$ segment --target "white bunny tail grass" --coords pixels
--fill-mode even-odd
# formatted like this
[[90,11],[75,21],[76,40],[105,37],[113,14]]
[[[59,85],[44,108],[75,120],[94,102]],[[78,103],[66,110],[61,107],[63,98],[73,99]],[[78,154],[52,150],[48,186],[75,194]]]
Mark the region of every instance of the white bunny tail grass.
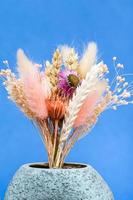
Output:
[[78,71],[84,79],[84,77],[85,77],[87,73],[91,68],[92,66],[96,64],[96,61],[97,57],[96,59],[97,53],[97,46],[95,42],[90,42],[87,47],[81,59],[79,64]]

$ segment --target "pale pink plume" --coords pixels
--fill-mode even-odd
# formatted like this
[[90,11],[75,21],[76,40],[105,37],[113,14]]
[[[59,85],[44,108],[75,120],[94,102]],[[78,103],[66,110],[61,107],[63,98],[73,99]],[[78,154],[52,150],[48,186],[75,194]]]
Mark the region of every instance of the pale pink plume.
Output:
[[39,73],[41,74],[41,80],[42,88],[44,91],[46,97],[50,96],[52,87],[48,77],[44,74],[46,73],[44,72]]
[[88,95],[79,112],[73,126],[75,128],[85,124],[87,119],[87,118],[91,117],[91,116],[93,113],[97,103],[99,102],[101,97],[105,90],[107,85],[106,81],[101,81],[103,82],[100,82],[96,85],[94,90],[88,94]]
[[79,72],[82,76],[84,78],[89,70],[90,70],[92,66],[96,64],[97,54],[97,46],[95,42],[90,42],[85,50],[81,59],[80,62],[78,70]]
[[[19,49],[17,53],[17,59],[18,69],[20,77],[24,84],[24,91],[27,101],[28,105],[32,112],[34,112],[36,116],[42,119],[47,118],[48,113],[47,112],[46,103],[45,105],[45,100],[47,96],[47,92],[44,88],[41,80],[41,76],[39,70],[39,68],[34,65],[26,56],[23,51],[24,50]],[[46,85],[46,80],[45,83]]]

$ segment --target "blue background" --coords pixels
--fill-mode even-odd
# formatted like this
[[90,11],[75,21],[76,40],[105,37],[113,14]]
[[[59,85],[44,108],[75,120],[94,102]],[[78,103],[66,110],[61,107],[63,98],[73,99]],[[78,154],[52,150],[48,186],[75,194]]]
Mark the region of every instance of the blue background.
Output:
[[[37,62],[41,63],[43,60],[50,59],[51,54],[58,44],[67,44],[76,46],[76,48],[82,50],[87,42],[93,40],[97,42],[99,47],[99,56],[105,60],[113,74],[112,57],[116,55],[119,59],[126,67],[125,71],[133,72],[133,0],[91,0],[30,0],[0,0],[0,65],[3,67],[2,60],[8,59],[10,63],[11,68],[15,70],[16,56],[16,52],[19,47],[23,48],[30,58]],[[66,160],[71,161],[88,163],[97,169],[107,182],[111,188],[114,194],[116,200],[133,200],[133,136],[132,132],[133,118],[133,106],[122,107],[117,111],[106,111],[101,117],[91,134],[77,143]],[[3,198],[7,185],[18,167],[27,162],[46,161],[47,159],[46,153],[40,138],[37,132],[34,128],[31,123],[7,98],[4,88],[0,85],[0,196]]]

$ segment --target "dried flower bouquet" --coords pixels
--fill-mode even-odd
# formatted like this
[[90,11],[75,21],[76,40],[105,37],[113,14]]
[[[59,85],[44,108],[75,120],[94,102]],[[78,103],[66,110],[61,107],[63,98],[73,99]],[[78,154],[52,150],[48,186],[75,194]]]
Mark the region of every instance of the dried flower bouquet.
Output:
[[[125,67],[121,64],[116,62],[116,57],[112,58],[115,65],[116,74],[112,82],[110,84],[106,76],[109,71],[107,66],[102,62],[97,62],[97,45],[93,42],[90,42],[80,59],[74,48],[66,46],[61,46],[55,51],[51,62],[47,61],[45,63],[45,70],[38,64],[31,62],[25,55],[23,51],[20,48],[17,53],[17,61],[18,75],[15,75],[9,68],[5,70],[1,70],[0,74],[3,78],[3,82],[8,93],[10,99],[18,105],[19,107],[34,123],[39,128],[41,136],[46,148],[48,155],[49,168],[59,168],[63,167],[64,161],[67,155],[77,140],[78,140],[86,134],[90,132],[92,127],[95,125],[100,114],[104,111],[110,108],[115,110],[118,106],[133,103],[131,99],[133,94],[132,90],[133,84],[125,81],[125,76],[119,74],[120,70]],[[8,61],[4,61],[7,65]]]

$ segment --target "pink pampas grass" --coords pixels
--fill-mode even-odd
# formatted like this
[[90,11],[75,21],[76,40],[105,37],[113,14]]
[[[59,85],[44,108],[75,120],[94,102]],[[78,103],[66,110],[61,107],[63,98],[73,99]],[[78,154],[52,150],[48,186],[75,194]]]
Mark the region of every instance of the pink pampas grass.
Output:
[[[24,53],[20,48],[17,53],[18,67],[19,74],[21,79],[22,79],[24,86],[24,91],[27,101],[28,105],[32,112],[36,113],[36,117],[43,119],[47,118],[47,114],[48,115],[46,106],[45,101],[47,95],[47,91],[45,90],[44,89],[41,80],[41,78],[38,67],[36,67],[25,55]],[[43,80],[44,82],[44,78],[43,76]],[[46,80],[45,83],[46,85]]]
[[85,124],[87,119],[87,118],[91,117],[91,116],[93,113],[96,106],[102,95],[105,91],[107,84],[107,82],[105,81],[101,81],[103,82],[99,82],[95,87],[95,90],[94,90],[90,93],[88,95],[79,112],[77,115],[77,117],[74,123],[73,127],[75,128]]
[[73,127],[75,128],[80,126],[81,125],[85,124],[87,117],[89,117],[92,113],[94,109],[96,104],[99,97],[98,93],[99,92],[95,91],[90,94],[88,96],[81,108],[74,123]]

